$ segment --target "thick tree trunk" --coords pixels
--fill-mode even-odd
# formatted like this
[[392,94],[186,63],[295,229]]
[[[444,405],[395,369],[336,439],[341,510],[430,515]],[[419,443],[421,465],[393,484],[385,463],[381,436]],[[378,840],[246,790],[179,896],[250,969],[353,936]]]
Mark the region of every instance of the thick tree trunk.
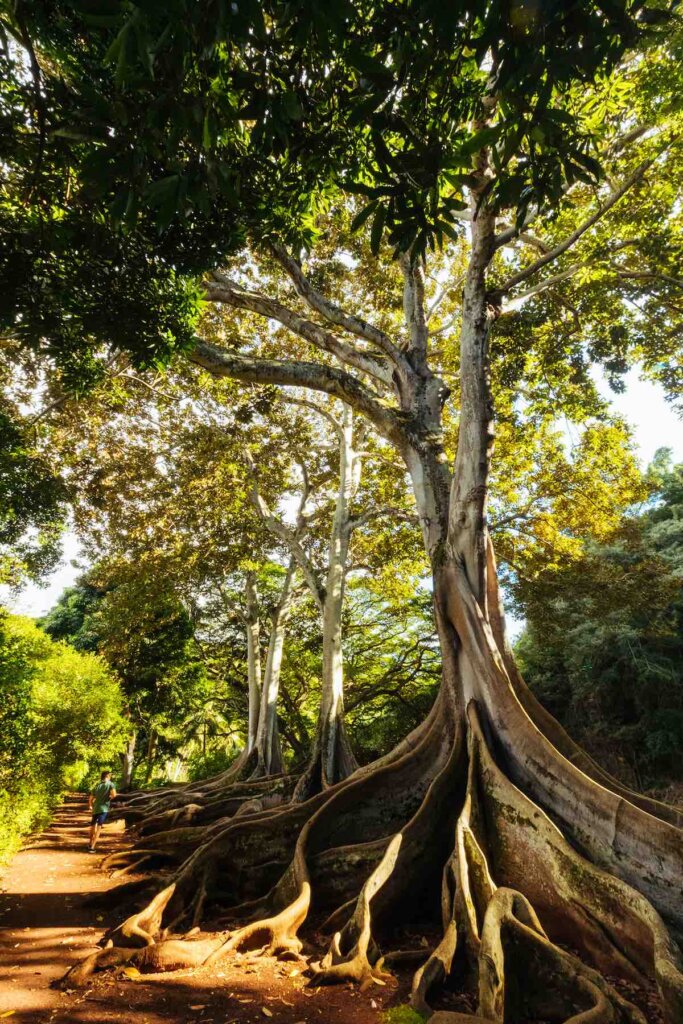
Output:
[[284,643],[287,623],[292,609],[294,594],[294,580],[296,569],[296,560],[292,558],[288,567],[277,604],[272,614],[272,622],[262,690],[258,725],[255,747],[257,761],[252,778],[261,778],[280,773],[284,770],[279,736],[277,708]]
[[342,633],[342,621],[349,546],[352,530],[350,514],[350,504],[359,486],[360,462],[354,453],[353,410],[344,403],[339,446],[340,459],[338,491],[328,550],[328,560],[322,605],[322,634],[323,656],[321,701],[310,763],[295,789],[295,799],[304,800],[320,789],[324,789],[347,777],[358,767],[346,732],[343,697],[344,679]]

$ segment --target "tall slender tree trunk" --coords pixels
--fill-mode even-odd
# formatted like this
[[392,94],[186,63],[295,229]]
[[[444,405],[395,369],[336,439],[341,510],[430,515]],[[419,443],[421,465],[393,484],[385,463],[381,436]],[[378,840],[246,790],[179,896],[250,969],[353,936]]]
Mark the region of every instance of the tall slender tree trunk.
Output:
[[261,696],[258,726],[255,746],[257,763],[252,777],[257,778],[281,773],[284,767],[278,730],[277,708],[284,643],[287,623],[292,609],[294,594],[294,579],[296,571],[296,560],[292,557],[289,564],[277,604],[273,612],[270,636]]
[[246,609],[244,618],[247,644],[248,696],[248,727],[246,753],[250,754],[256,744],[261,696],[261,668],[259,606],[255,574],[252,570],[246,573],[245,589],[246,595]]
[[154,757],[156,752],[157,736],[157,732],[152,727],[149,734],[146,753],[145,784],[149,784],[152,778],[154,763]]
[[347,735],[344,718],[344,676],[342,634],[342,622],[348,555],[352,528],[350,512],[351,502],[359,486],[360,462],[355,455],[353,413],[349,405],[344,404],[340,433],[339,453],[340,457],[338,491],[328,550],[328,561],[322,605],[322,633],[323,655],[321,701],[310,763],[295,790],[295,800],[304,800],[314,791],[328,787],[347,777],[358,767]]
[[125,749],[121,756],[122,770],[120,790],[123,792],[127,791],[131,786],[134,767],[134,761],[137,736],[135,730],[128,739]]

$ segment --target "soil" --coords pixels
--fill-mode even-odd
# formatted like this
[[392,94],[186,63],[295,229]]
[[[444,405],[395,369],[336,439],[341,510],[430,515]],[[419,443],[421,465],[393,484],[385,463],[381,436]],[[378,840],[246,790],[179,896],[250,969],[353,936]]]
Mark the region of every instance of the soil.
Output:
[[128,845],[121,821],[105,824],[95,856],[86,851],[89,816],[83,796],[72,794],[60,808],[49,828],[23,846],[0,880],[0,1019],[9,1018],[25,1024],[106,1024],[113,1021],[134,1024],[304,1024],[380,1024],[384,1016],[382,1010],[405,1000],[405,982],[363,992],[348,986],[310,989],[299,965],[245,955],[210,967],[130,979],[121,971],[96,975],[86,989],[64,993],[50,986],[75,962],[94,950],[113,917],[121,917],[121,900],[116,891],[122,880],[108,877],[100,868],[103,856]]

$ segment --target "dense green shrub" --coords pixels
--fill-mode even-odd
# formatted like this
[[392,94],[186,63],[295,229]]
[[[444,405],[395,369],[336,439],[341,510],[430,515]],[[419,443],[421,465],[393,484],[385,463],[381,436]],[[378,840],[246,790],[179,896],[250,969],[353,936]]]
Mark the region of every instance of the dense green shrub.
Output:
[[12,854],[25,834],[43,824],[64,790],[87,772],[113,761],[123,745],[126,730],[120,687],[100,658],[92,654],[80,653],[65,644],[52,641],[29,619],[0,611],[0,865]]
[[229,768],[239,753],[239,748],[226,749],[224,745],[209,750],[204,753],[200,750],[195,753],[190,754],[186,762],[187,779],[192,782],[211,777]]

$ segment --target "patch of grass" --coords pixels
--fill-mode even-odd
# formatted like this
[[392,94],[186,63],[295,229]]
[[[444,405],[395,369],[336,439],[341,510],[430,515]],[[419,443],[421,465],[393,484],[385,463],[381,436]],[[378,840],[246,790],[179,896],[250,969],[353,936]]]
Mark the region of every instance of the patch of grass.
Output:
[[406,1004],[387,1009],[382,1015],[383,1024],[425,1024],[425,1019],[416,1011]]

